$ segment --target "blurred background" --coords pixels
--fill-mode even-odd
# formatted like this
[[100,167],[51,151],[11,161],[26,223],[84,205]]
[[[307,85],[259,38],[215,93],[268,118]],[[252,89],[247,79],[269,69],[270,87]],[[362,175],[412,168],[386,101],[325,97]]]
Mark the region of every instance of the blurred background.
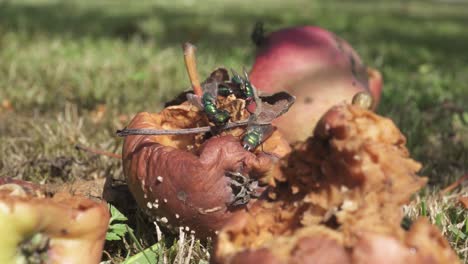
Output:
[[[162,108],[164,102],[190,86],[183,62],[181,43],[188,41],[196,44],[199,74],[204,77],[217,66],[240,69],[244,66],[249,69],[254,61],[255,47],[250,38],[255,22],[263,21],[267,32],[298,25],[316,25],[332,31],[349,42],[368,65],[380,70],[384,77],[383,95],[378,113],[393,119],[407,137],[409,148],[414,158],[424,164],[421,174],[429,176],[431,185],[425,192],[429,193],[446,185],[468,172],[468,1],[311,1],[301,0],[281,1],[251,0],[157,1],[25,0],[0,0],[0,177],[7,176],[43,182],[97,178],[110,174],[121,177],[120,160],[84,154],[73,149],[77,143],[113,152],[120,152],[121,140],[114,135],[116,129],[123,128],[135,113],[142,111],[156,112]],[[466,235],[460,243],[466,246]]]

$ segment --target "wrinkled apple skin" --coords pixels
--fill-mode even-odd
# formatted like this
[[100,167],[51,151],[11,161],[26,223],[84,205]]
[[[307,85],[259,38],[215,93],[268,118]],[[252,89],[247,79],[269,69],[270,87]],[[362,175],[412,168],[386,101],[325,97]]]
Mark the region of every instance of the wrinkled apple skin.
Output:
[[382,76],[377,70],[366,67],[358,55],[349,44],[332,33],[318,27],[310,26],[305,26],[284,29],[274,32],[267,36],[259,47],[253,67],[250,73],[250,80],[259,90],[270,93],[286,90],[297,98],[295,103],[287,113],[274,122],[289,142],[303,141],[311,134],[319,118],[332,106],[344,102],[350,103],[353,96],[359,91],[367,91],[372,94],[375,108],[379,100],[382,87]]
[[[245,171],[243,175],[263,175],[272,167],[273,156],[278,157],[289,151],[289,145],[281,137],[275,133],[265,143],[264,149],[268,154],[261,152],[257,154],[245,150],[236,136],[226,135],[211,138],[205,141],[196,153],[189,152],[186,147],[194,142],[191,136],[147,136],[141,135],[129,136],[125,138],[122,155],[123,166],[129,188],[138,204],[158,221],[169,229],[176,231],[178,227],[184,227],[194,231],[196,236],[203,239],[210,236],[215,236],[217,231],[229,220],[236,211],[244,210],[244,207],[237,207],[230,205],[234,197],[233,191],[226,173],[230,171]],[[143,129],[180,128],[195,127],[201,113],[188,104],[167,107],[159,113],[149,113],[145,112],[137,114],[127,127],[133,129]]]

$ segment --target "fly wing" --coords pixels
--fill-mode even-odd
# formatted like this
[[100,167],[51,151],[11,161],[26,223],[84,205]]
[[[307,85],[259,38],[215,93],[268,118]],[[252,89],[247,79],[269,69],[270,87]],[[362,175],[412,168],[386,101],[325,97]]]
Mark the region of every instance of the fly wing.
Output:
[[[215,101],[217,97],[217,90],[218,90],[217,86],[218,86],[216,82],[210,82],[202,85],[203,93],[206,93],[211,94]],[[201,97],[192,93],[188,93],[190,94],[187,94],[187,100],[201,110],[204,110],[203,102]]]
[[252,114],[249,118],[247,127],[246,129],[247,133],[252,131],[255,130],[265,135],[265,134],[269,136],[274,130],[273,126],[268,122],[265,122],[265,120],[260,120],[258,115]]
[[261,143],[262,143],[268,138],[269,138],[274,131],[274,127],[271,125],[258,125],[257,128],[260,132],[262,136],[260,144]]
[[187,101],[188,101],[194,105],[201,110],[204,110],[204,108],[201,102],[201,98],[198,96],[192,93],[189,93],[185,96],[187,96]]
[[243,71],[245,79],[245,80],[250,81],[249,76],[245,68],[246,67],[243,67]]
[[268,124],[267,125],[261,124],[255,124],[251,123],[253,124],[249,124],[246,130],[246,133],[250,133],[255,131],[257,133],[261,135],[260,142],[259,141],[260,144],[264,142],[265,140],[271,136],[274,131],[274,127],[272,125]]
[[217,98],[218,92],[218,83],[216,82],[208,82],[210,83],[206,83],[202,86],[204,94],[205,93],[207,93],[213,96],[213,98]]
[[233,69],[231,69],[232,79],[232,80],[236,82],[242,86],[244,85],[244,81],[240,75]]

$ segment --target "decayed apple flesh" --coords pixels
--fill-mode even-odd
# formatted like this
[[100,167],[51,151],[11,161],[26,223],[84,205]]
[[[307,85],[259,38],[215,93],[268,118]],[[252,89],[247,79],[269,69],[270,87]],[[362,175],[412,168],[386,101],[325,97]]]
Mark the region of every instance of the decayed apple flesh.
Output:
[[[318,124],[313,137],[296,146],[288,158],[284,159],[273,177],[275,184],[269,193],[270,201],[260,201],[247,212],[237,215],[222,229],[217,240],[214,255],[215,261],[219,263],[263,263],[430,263],[457,263],[457,257],[438,230],[426,221],[416,221],[408,232],[399,227],[403,216],[401,206],[408,202],[410,196],[423,186],[427,179],[415,175],[421,166],[409,157],[405,144],[405,138],[390,120],[358,107],[341,105],[333,108],[325,114]],[[392,257],[387,259],[386,250],[391,251]]]
[[[160,225],[176,230],[182,228],[187,231],[192,231],[199,237],[213,236],[232,215],[234,211],[246,208],[243,206],[231,206],[234,195],[227,173],[231,171],[254,177],[265,174],[271,166],[273,155],[282,155],[290,149],[288,144],[276,132],[265,142],[263,150],[267,151],[271,154],[249,152],[244,149],[240,143],[240,137],[244,129],[235,129],[207,140],[199,135],[167,136],[130,136],[126,138],[123,151],[123,166],[129,187],[140,207],[146,209]],[[190,128],[209,125],[203,113],[190,104],[184,104],[176,106],[171,106],[156,114],[140,113],[133,119],[128,128],[176,129],[183,128]]]

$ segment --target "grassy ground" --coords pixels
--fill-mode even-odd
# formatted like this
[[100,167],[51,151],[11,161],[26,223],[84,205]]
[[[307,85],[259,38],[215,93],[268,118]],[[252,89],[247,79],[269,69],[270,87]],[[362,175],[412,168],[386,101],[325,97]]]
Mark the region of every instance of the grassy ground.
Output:
[[[255,1],[198,1],[149,1],[131,5],[125,1],[100,2],[88,1],[0,1],[0,177],[8,176],[43,182],[54,182],[79,178],[92,179],[111,174],[117,178],[122,176],[119,161],[111,158],[91,156],[75,151],[74,144],[81,144],[115,152],[120,151],[121,139],[114,137],[115,130],[123,127],[132,115],[140,111],[158,111],[164,102],[188,86],[180,44],[188,40],[198,46],[199,71],[203,77],[218,64],[237,68],[252,65],[254,48],[248,37],[255,21],[264,21],[270,30],[292,25],[315,24],[335,32],[350,42],[368,64],[381,70],[386,81],[379,113],[392,118],[406,135],[412,155],[424,164],[421,174],[430,177],[430,186],[424,190],[407,210],[409,216],[427,215],[441,228],[463,260],[468,260],[468,213],[456,204],[457,194],[468,191],[467,185],[442,198],[437,191],[468,172],[468,63],[468,5],[441,2],[354,1],[341,3],[301,1]],[[121,249],[112,259],[120,260],[139,251],[135,242],[128,238],[125,243],[119,241],[107,246]],[[207,259],[200,245],[193,263]],[[141,240],[142,246],[150,246],[150,241]]]

